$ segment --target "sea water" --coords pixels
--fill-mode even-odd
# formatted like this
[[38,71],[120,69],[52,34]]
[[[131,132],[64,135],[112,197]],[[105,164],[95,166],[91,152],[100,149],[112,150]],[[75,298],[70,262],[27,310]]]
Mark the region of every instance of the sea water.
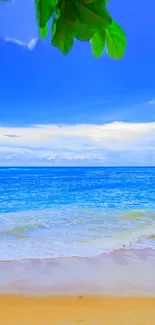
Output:
[[31,257],[90,256],[94,256],[101,253],[124,247],[144,247],[155,248],[155,168],[94,168],[55,168],[0,168],[0,260],[14,259]]

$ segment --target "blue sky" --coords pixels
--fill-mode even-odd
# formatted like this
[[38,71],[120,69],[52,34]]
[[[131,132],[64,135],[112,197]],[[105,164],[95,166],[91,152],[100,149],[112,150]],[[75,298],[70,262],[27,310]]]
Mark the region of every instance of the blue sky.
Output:
[[[73,51],[67,56],[63,56],[57,49],[50,46],[50,39],[43,41],[37,40],[38,36],[33,0],[12,0],[8,4],[0,2],[0,73],[1,77],[0,98],[0,165],[7,165],[54,165],[75,165],[99,165],[116,165],[125,164],[142,165],[155,164],[155,130],[154,126],[155,116],[155,23],[154,16],[155,6],[154,1],[150,0],[148,7],[144,1],[137,0],[136,2],[117,0],[109,2],[108,7],[113,17],[125,30],[128,42],[127,50],[124,59],[120,61],[111,60],[106,53],[101,59],[95,60],[91,53],[90,44],[76,42]],[[119,132],[122,136],[118,139],[115,122],[118,122]],[[100,144],[95,140],[99,131]],[[83,134],[83,125],[89,134]],[[25,129],[31,136],[24,135]],[[37,142],[33,133],[37,132]],[[135,135],[135,128],[139,131]],[[95,136],[90,139],[90,134]],[[107,133],[106,125],[110,133]],[[13,138],[7,135],[15,135]],[[38,145],[38,136],[40,141]]]

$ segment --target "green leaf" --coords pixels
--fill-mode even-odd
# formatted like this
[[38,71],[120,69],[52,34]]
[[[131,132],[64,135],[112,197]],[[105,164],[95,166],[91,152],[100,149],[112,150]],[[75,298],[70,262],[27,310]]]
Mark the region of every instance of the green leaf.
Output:
[[48,24],[47,24],[42,28],[40,28],[40,35],[41,39],[45,39],[48,33]]
[[105,3],[101,0],[97,2],[94,2],[90,4],[87,4],[87,3],[83,1],[73,0],[74,6],[75,6],[78,19],[81,24],[87,25],[91,27],[91,29],[95,29],[96,30],[101,28],[102,29],[109,26],[110,25],[112,20],[106,8]]
[[57,28],[56,32],[52,39],[52,45],[57,47],[64,55],[68,54],[72,48],[74,44],[74,36],[68,33],[65,29]]
[[74,0],[65,0],[64,5],[64,15],[66,27],[76,38],[82,41],[89,41],[92,37],[94,33],[94,32],[90,26],[85,25],[80,23],[80,22],[78,19],[77,11],[75,6],[74,5]]
[[68,54],[72,48],[74,44],[74,36],[70,29],[68,29],[68,26],[62,14],[60,16],[57,21],[53,22],[52,31],[52,42],[51,40],[52,45],[57,47],[63,54]]
[[61,10],[63,10],[63,14],[65,19],[67,23],[71,23],[72,24],[76,22],[77,18],[77,16],[75,8],[73,4],[72,0],[63,0],[64,2],[64,8]]
[[68,54],[70,51],[74,43],[74,39],[77,28],[77,24],[78,22],[76,12],[76,10],[73,4],[72,0],[64,0],[60,8],[60,14],[58,18],[53,21],[52,34],[52,43],[53,45],[58,47],[60,51],[64,54]]
[[74,35],[78,40],[83,41],[90,41],[92,38],[95,32],[91,28],[86,25],[82,24],[79,22],[77,22],[75,34]]
[[103,28],[108,26],[112,23],[112,19],[106,7],[106,3],[102,0],[98,0],[93,3],[88,4],[87,7],[88,8],[94,12],[94,13],[100,17],[101,17],[103,25]]
[[38,24],[40,28],[44,28],[47,23],[51,17],[55,9],[56,4],[55,1],[56,0],[35,0]]
[[126,48],[126,37],[124,32],[120,26],[115,22],[113,21],[111,25],[106,29],[106,44],[108,51],[109,56],[112,58],[117,59],[121,59],[124,55]]
[[101,57],[103,53],[105,45],[105,30],[101,30],[101,31],[96,32],[93,36],[91,40],[91,44],[92,50],[93,55],[97,58]]
[[[99,2],[99,0],[80,0],[78,1],[86,5],[94,3]],[[102,3],[106,3],[107,2],[112,0],[102,0]]]

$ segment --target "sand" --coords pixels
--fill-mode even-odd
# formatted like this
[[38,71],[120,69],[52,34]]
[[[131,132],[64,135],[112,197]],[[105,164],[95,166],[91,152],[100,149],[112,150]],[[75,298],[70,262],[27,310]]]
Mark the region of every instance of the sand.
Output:
[[155,325],[155,297],[120,297],[112,296],[114,297],[104,296],[79,296],[69,297],[65,296],[57,297],[30,297],[22,296],[0,295],[0,324],[11,325],[73,325],[78,324],[97,325],[101,324],[104,325]]
[[134,250],[122,250],[112,253],[99,256],[92,258],[71,258],[49,259],[31,259],[16,261],[0,261],[0,325],[74,325],[78,324],[93,325],[155,325],[155,251],[149,250],[138,251]]

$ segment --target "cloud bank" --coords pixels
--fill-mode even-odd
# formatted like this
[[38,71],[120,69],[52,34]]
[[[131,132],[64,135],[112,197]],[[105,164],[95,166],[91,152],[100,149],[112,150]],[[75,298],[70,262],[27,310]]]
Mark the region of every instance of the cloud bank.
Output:
[[155,165],[155,122],[149,123],[134,123],[112,122],[114,123],[99,125],[82,124],[76,125],[34,125],[27,127],[16,128],[14,127],[0,127],[0,166],[17,165],[35,165],[39,166],[44,165],[50,166],[57,165],[111,165]]

